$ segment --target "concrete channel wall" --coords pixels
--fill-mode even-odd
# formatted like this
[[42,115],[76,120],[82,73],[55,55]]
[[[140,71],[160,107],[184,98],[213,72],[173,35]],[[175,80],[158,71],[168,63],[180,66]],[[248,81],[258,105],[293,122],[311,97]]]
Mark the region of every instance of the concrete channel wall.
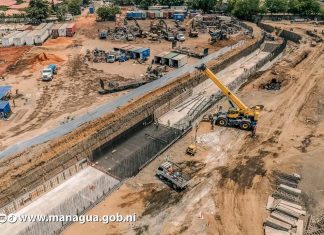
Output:
[[271,33],[275,31],[276,31],[277,35],[287,40],[294,41],[292,42],[299,43],[302,38],[300,35],[291,31],[283,30],[285,29],[280,29],[264,23],[260,22],[259,21],[258,26],[267,32]]
[[[274,59],[285,49],[287,42],[285,39],[281,44],[276,47],[269,55],[261,60],[251,68],[246,70],[243,74],[236,78],[234,81],[227,85],[228,86],[230,90],[236,90],[243,84],[248,80],[248,78],[257,73],[257,71],[261,68],[266,64]],[[195,111],[197,111],[192,115],[188,115],[177,122],[174,126],[175,128],[182,129],[186,129],[191,128],[192,122],[199,117],[199,116],[224,97],[224,96],[221,91],[219,91],[211,97],[210,98],[208,102],[201,106],[198,106]],[[219,65],[212,68],[212,71],[216,73],[220,71],[223,66],[224,65]],[[205,75],[200,75],[203,76]]]
[[84,159],[71,166],[62,172],[47,180],[32,190],[19,197],[12,202],[8,204],[4,207],[0,209],[0,213],[10,214],[24,207],[34,201],[41,196],[47,192],[48,192],[76,174],[83,169],[88,166],[88,162]]
[[[97,132],[91,135],[74,145],[69,150],[62,153],[57,153],[57,156],[48,161],[41,167],[37,167],[25,174],[17,180],[8,188],[1,192],[1,194],[6,196],[0,196],[0,206],[3,206],[11,202],[26,192],[31,190],[42,184],[44,181],[44,177],[52,177],[62,171],[79,161],[88,158],[92,158],[93,152],[94,150],[99,148],[106,143],[110,141],[137,123],[153,114],[155,110],[182,94],[185,91],[191,89],[207,79],[206,77],[198,76],[191,76],[187,74],[180,78],[174,82],[165,86],[162,91],[156,94],[153,99],[147,97],[151,94],[148,94],[141,98],[144,102],[140,105],[133,105],[132,108],[125,111],[120,116]],[[227,56],[227,59],[224,60],[225,55],[221,57],[214,62],[208,63],[214,70],[218,71],[233,63],[257,49],[264,42],[264,37],[238,52],[234,52]],[[164,112],[168,112],[167,108]],[[27,191],[22,191],[23,188]]]

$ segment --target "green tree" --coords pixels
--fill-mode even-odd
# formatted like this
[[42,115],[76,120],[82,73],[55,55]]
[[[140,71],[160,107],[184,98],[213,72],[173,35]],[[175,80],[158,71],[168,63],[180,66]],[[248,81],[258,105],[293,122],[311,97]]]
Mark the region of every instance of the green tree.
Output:
[[204,13],[208,12],[212,10],[214,10],[215,6],[216,6],[217,0],[188,0],[187,3],[188,6],[194,9],[201,9]]
[[272,13],[280,13],[287,12],[288,8],[288,1],[286,0],[265,0],[265,5],[269,12]]
[[300,4],[299,6],[300,8],[300,14],[306,15],[316,15],[320,13],[320,3],[316,0],[299,0]]
[[320,5],[318,1],[316,0],[290,0],[288,4],[288,11],[292,13],[304,15],[315,15],[320,14]]
[[21,0],[16,0],[16,2],[18,5],[23,3],[25,1]]
[[48,18],[47,17],[49,13],[49,8],[48,4],[46,0],[32,0],[29,2],[29,6],[26,11],[27,15],[27,17],[31,18],[34,21],[38,21],[38,22],[46,18]]
[[65,16],[68,11],[68,7],[67,4],[60,4],[57,8],[56,15],[59,21],[63,21],[65,20]]
[[288,5],[288,12],[297,14],[300,13],[300,4],[299,0],[289,0]]
[[112,6],[101,6],[103,7],[99,7],[96,12],[97,12],[97,14],[100,18],[100,19],[104,21],[109,20],[114,20],[116,14],[120,14],[120,12],[121,12],[119,7]]
[[233,11],[232,9],[232,14],[233,14],[238,18],[245,20],[252,20],[252,17],[258,13],[259,11],[259,0],[237,0],[235,3]]
[[69,0],[67,4],[68,6],[68,11],[73,15],[80,15],[81,13],[81,8],[82,0],[70,0],[70,2]]

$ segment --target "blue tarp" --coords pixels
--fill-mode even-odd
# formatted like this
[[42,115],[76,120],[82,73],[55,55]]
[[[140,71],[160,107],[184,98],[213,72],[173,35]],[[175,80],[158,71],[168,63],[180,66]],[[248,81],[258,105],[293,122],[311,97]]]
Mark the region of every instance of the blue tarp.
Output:
[[0,99],[1,99],[5,96],[6,96],[9,91],[10,91],[12,87],[10,86],[0,86]]
[[9,113],[10,113],[10,109],[11,111],[9,101],[0,101],[0,112]]

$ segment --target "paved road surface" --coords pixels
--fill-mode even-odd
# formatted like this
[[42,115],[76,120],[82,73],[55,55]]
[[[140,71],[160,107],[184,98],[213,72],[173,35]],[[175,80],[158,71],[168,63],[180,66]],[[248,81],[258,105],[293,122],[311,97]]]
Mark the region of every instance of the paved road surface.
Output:
[[81,116],[77,117],[73,120],[69,122],[56,127],[54,129],[25,141],[20,142],[9,147],[0,153],[0,159],[13,154],[17,152],[20,152],[29,147],[46,142],[50,140],[66,134],[72,131],[83,124],[106,114],[115,110],[116,108],[124,105],[131,100],[143,95],[148,92],[156,89],[163,86],[168,83],[174,80],[178,77],[188,72],[192,72],[195,70],[195,66],[199,65],[215,59],[233,49],[245,43],[243,40],[232,46],[222,48],[218,51],[211,54],[203,58],[198,61],[193,65],[187,65],[175,70],[168,73],[159,79],[132,90],[126,94],[113,101],[108,102]]

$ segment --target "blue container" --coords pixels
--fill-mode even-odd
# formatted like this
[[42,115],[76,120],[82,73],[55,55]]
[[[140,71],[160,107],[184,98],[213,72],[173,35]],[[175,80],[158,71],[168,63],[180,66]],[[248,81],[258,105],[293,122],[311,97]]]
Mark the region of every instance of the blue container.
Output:
[[133,19],[131,18],[138,19],[145,19],[146,17],[146,13],[142,11],[128,11],[126,15],[128,19]]
[[94,14],[95,13],[95,9],[94,6],[90,6],[89,8],[89,12],[90,14]]
[[0,113],[8,114],[12,111],[11,110],[10,106],[9,101],[4,101],[0,100]]
[[185,17],[185,15],[183,14],[173,14],[173,18],[174,20],[183,21]]
[[126,14],[127,18],[127,19],[131,19],[134,18],[134,12],[127,12],[127,16]]

